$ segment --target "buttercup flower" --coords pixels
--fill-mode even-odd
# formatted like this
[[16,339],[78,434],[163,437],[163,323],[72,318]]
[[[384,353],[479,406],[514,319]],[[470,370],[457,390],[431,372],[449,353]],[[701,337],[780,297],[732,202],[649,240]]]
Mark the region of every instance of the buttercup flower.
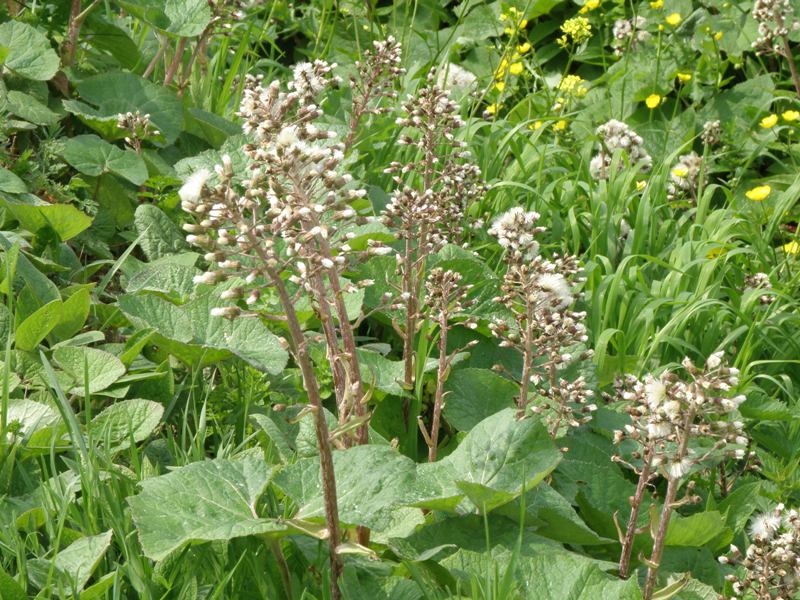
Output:
[[524,68],[523,64],[518,62],[514,63],[509,66],[509,72],[513,75],[519,75],[523,72]]
[[650,7],[653,9],[659,9],[663,7],[663,0],[655,0],[651,2],[650,3]]
[[680,13],[674,12],[667,16],[665,20],[668,24],[674,27],[675,26],[679,25],[682,20]]
[[777,114],[771,114],[766,117],[762,118],[759,123],[760,127],[765,129],[769,129],[773,127],[777,124],[778,120]]
[[662,97],[657,94],[651,94],[645,99],[645,103],[648,108],[652,110],[659,106],[662,101]]
[[760,202],[766,199],[770,195],[771,191],[771,187],[768,185],[762,185],[751,189],[745,192],[746,197],[751,200]]
[[787,254],[800,254],[800,243],[795,240],[783,245],[782,248]]
[[691,80],[692,78],[692,74],[688,73],[678,72],[675,76],[682,82],[687,82]]
[[532,47],[528,41],[518,46],[517,46],[517,52],[522,55],[530,51]]
[[788,122],[792,122],[797,121],[800,117],[800,111],[794,110],[788,110],[784,112],[781,115],[784,120]]
[[600,6],[600,0],[587,0],[584,4],[579,11],[579,13],[583,14],[592,10],[594,10]]

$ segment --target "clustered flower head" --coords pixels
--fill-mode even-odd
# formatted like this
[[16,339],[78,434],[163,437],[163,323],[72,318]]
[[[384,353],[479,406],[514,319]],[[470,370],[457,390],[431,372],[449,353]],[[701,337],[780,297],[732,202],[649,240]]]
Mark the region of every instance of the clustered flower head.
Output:
[[532,211],[526,211],[521,207],[513,207],[495,220],[488,231],[490,235],[497,237],[499,244],[514,258],[533,258],[539,254],[539,244],[534,237],[545,230],[544,227],[535,226],[540,217],[539,213]]
[[528,24],[528,20],[524,18],[524,13],[518,9],[512,6],[500,15],[500,21],[508,23],[508,25],[504,28],[504,32],[506,35],[513,36],[526,28]]
[[[759,290],[768,291],[772,289],[772,287],[769,276],[765,273],[760,272],[746,276],[744,282],[744,290]],[[767,293],[761,293],[759,296],[759,303],[766,305],[771,304],[775,299],[774,295]]]
[[141,114],[138,110],[134,112],[121,113],[117,115],[117,127],[128,132],[124,141],[138,153],[141,149],[141,143],[143,139],[152,136],[156,137],[160,135],[160,131],[154,128],[152,123],[150,114]]
[[619,19],[615,21],[612,30],[613,40],[612,44],[615,55],[620,56],[627,50],[636,50],[639,43],[647,41],[650,37],[649,32],[645,31],[646,21],[644,17],[638,16],[634,19]]
[[702,157],[693,151],[688,154],[681,155],[678,161],[670,171],[670,180],[667,187],[667,195],[668,199],[672,200],[683,197],[688,197],[695,199],[698,187],[702,163]]
[[800,23],[795,18],[791,0],[756,0],[751,14],[758,22],[758,29],[759,37],[751,45],[760,53],[768,52],[775,50],[774,46],[776,38],[785,38],[792,31],[800,28]]
[[371,49],[367,50],[364,54],[363,60],[354,62],[358,74],[350,77],[350,83],[353,91],[354,103],[352,110],[354,118],[360,118],[362,112],[369,112],[377,114],[388,112],[391,108],[387,106],[376,105],[375,101],[381,98],[397,98],[397,93],[394,88],[395,81],[406,72],[402,65],[402,50],[400,44],[392,35],[383,40],[375,40]]
[[721,124],[719,120],[712,120],[704,123],[703,130],[701,137],[701,141],[708,146],[712,146],[720,143],[722,136]]
[[433,253],[446,244],[459,240],[463,230],[463,219],[465,207],[483,195],[486,188],[479,168],[469,160],[472,156],[466,149],[466,142],[456,139],[456,132],[465,124],[459,113],[459,105],[449,97],[449,92],[436,84],[437,72],[433,70],[429,73],[426,85],[402,104],[402,115],[396,121],[397,125],[406,129],[398,139],[398,144],[412,146],[421,153],[421,158],[406,163],[394,162],[384,171],[393,175],[393,180],[397,186],[381,218],[387,226],[396,226],[399,239],[415,239],[421,243],[425,254]]
[[658,376],[648,375],[642,380],[628,378],[622,397],[631,403],[626,409],[632,421],[622,430],[615,431],[615,443],[631,438],[648,451],[652,466],[660,468],[665,477],[679,479],[688,473],[694,465],[701,464],[712,456],[732,455],[739,459],[744,458],[748,441],[742,431],[744,423],[734,418],[737,408],[745,399],[744,395],[731,396],[731,392],[738,384],[738,370],[723,365],[723,352],[717,352],[709,357],[701,370],[687,357],[681,364],[689,377],[687,382],[673,372],[665,372]]
[[565,75],[556,87],[557,92],[560,94],[557,98],[552,110],[555,112],[559,112],[572,101],[584,98],[588,92],[586,85],[586,80],[577,75]]
[[[343,230],[358,217],[349,202],[365,196],[365,190],[352,188],[349,174],[339,172],[343,156],[341,145],[332,142],[335,133],[315,124],[323,112],[314,102],[314,96],[339,82],[326,62],[297,64],[288,92],[282,91],[278,80],[264,87],[260,78],[248,77],[239,113],[244,121],[243,130],[255,139],[243,149],[252,161],[250,174],[239,191],[233,184],[233,170],[230,157],[222,156],[222,164],[215,167],[216,183],[211,184],[211,172],[202,169],[190,177],[179,192],[183,209],[196,217],[196,223],[186,225],[188,243],[203,249],[210,268],[196,279],[196,283],[213,284],[235,280],[221,295],[232,305],[213,309],[215,315],[233,318],[245,311],[237,302],[243,298],[248,309],[257,304],[263,289],[271,286],[280,272],[289,271],[289,280],[308,290],[319,286],[322,275],[338,282],[338,273],[353,251],[347,243],[349,234]],[[369,246],[368,253],[383,252],[379,244]]]
[[726,579],[732,583],[732,588],[735,595],[729,600],[740,600],[749,591],[756,600],[789,600],[796,597],[796,593],[800,590],[800,516],[796,509],[787,509],[781,502],[771,511],[757,515],[751,522],[749,531],[752,542],[743,555],[736,546],[731,545],[729,556],[720,557],[720,563],[740,566],[741,570],[736,574],[727,575]]
[[475,86],[477,79],[474,73],[456,64],[451,63],[439,70],[439,75],[437,81],[437,85],[451,93],[455,91],[470,90]]
[[[462,313],[475,304],[475,300],[466,298],[474,286],[470,284],[462,284],[462,275],[455,271],[435,267],[428,273],[425,284],[427,292],[426,296],[429,316],[430,319],[441,324],[446,324],[452,316]],[[475,328],[477,324],[474,318],[468,318],[463,324],[469,328]]]
[[563,35],[557,39],[557,43],[564,48],[570,45],[577,45],[589,39],[592,34],[591,24],[587,18],[582,16],[578,16],[564,21],[560,28]]
[[[539,386],[546,381],[548,387],[536,391],[545,400],[535,408],[534,412],[546,412],[553,437],[562,426],[576,426],[585,421],[595,406],[586,402],[593,394],[580,379],[568,384],[558,378],[557,373],[576,360],[588,358],[591,352],[573,350],[588,340],[583,322],[586,313],[571,311],[576,295],[574,289],[579,280],[575,277],[579,270],[577,259],[571,256],[546,258],[539,254],[539,244],[534,237],[545,229],[537,225],[538,213],[514,207],[494,221],[489,231],[507,251],[508,267],[501,286],[502,295],[495,299],[509,310],[513,316],[513,323],[498,319],[488,325],[493,334],[501,340],[500,346],[517,348],[522,354],[524,363],[518,407],[523,411],[530,401],[527,391],[530,385]],[[539,371],[533,371],[534,363]]]
[[608,178],[614,154],[618,149],[624,151],[632,167],[638,165],[644,171],[649,170],[652,164],[652,159],[645,149],[643,139],[624,122],[613,119],[598,127],[596,131],[601,140],[599,151],[591,160],[589,169],[593,178],[599,180]]

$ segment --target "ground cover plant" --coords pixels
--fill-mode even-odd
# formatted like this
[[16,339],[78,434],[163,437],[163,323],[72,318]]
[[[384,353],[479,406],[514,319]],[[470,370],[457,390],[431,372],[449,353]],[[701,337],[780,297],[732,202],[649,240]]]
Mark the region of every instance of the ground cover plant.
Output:
[[302,599],[785,600],[800,596],[799,263],[800,77],[794,60],[800,35],[800,7],[790,0],[378,1],[98,0],[4,1],[0,15],[0,598]]

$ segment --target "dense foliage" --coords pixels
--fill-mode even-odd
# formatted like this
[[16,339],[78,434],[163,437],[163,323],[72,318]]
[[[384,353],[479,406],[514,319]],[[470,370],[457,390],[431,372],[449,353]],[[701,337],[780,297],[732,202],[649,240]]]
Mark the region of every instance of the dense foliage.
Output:
[[49,598],[420,599],[660,600],[779,599],[800,595],[800,427],[797,414],[799,330],[800,77],[795,66],[800,10],[792,0],[585,0],[260,1],[220,0],[4,0],[0,22],[0,599]]

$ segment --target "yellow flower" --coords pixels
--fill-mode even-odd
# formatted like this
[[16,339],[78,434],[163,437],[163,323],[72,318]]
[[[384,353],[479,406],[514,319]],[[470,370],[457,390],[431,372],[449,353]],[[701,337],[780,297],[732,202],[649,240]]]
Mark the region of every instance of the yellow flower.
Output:
[[504,91],[504,90],[506,86],[505,82],[501,81],[497,81],[494,86],[496,90],[500,92]]
[[509,72],[513,75],[519,75],[523,72],[524,68],[524,64],[518,62],[516,63],[512,63],[509,68]]
[[663,24],[659,24],[658,26],[658,30],[660,31],[664,31],[664,29],[665,29]]
[[687,82],[691,80],[692,78],[692,74],[688,73],[686,73],[678,72],[676,75],[680,82]]
[[759,202],[763,201],[770,195],[771,191],[771,187],[768,185],[761,185],[746,191],[745,195],[750,200]]
[[[560,82],[557,89],[576,98],[581,98],[585,97],[588,91],[585,85],[585,80],[576,75],[566,75]],[[558,103],[562,103],[566,100],[563,98],[558,98]]]
[[561,119],[554,124],[553,129],[556,131],[562,131],[566,129],[567,125],[567,121],[562,119]]
[[655,0],[650,2],[650,7],[653,9],[659,9],[663,7],[663,0]]
[[505,75],[506,71],[508,67],[508,61],[504,56],[500,62],[495,73],[495,79],[502,79]]
[[788,122],[792,122],[800,119],[800,112],[796,110],[788,110],[784,112],[781,115],[784,120]]
[[600,4],[600,0],[586,0],[585,4],[582,7],[579,11],[579,13],[585,13],[598,8]]
[[671,173],[677,177],[681,178],[685,178],[688,174],[688,170],[686,167],[680,166],[672,169]]
[[721,40],[723,36],[723,32],[721,30],[720,32],[716,32],[713,36],[713,37],[715,41],[719,41]]
[[529,42],[525,42],[517,47],[517,50],[520,55],[524,54],[530,51],[532,46]]
[[706,255],[706,258],[713,259],[723,255],[728,251],[722,247],[712,248]]
[[537,120],[532,124],[528,124],[528,128],[535,131],[536,130],[540,129],[543,125],[543,121],[539,120]]
[[782,246],[783,250],[788,254],[796,254],[800,253],[800,243],[794,240]]
[[674,12],[667,16],[665,20],[669,25],[673,26],[677,26],[681,22],[682,18],[680,13]]
[[497,103],[494,103],[490,104],[486,107],[485,112],[491,115],[492,115],[496,114],[501,105],[501,104]]
[[760,127],[765,129],[769,129],[773,127],[777,124],[778,120],[778,116],[773,113],[768,116],[761,119],[759,123]]
[[645,103],[648,108],[652,110],[659,106],[662,101],[662,97],[657,94],[651,94],[645,99]]
[[636,184],[636,190],[639,191],[643,191],[647,185],[646,181],[642,180],[643,181],[637,181]]
[[590,38],[592,34],[591,25],[586,17],[575,17],[565,21],[560,28],[564,35],[557,40],[562,47],[566,47],[569,43],[578,44]]

